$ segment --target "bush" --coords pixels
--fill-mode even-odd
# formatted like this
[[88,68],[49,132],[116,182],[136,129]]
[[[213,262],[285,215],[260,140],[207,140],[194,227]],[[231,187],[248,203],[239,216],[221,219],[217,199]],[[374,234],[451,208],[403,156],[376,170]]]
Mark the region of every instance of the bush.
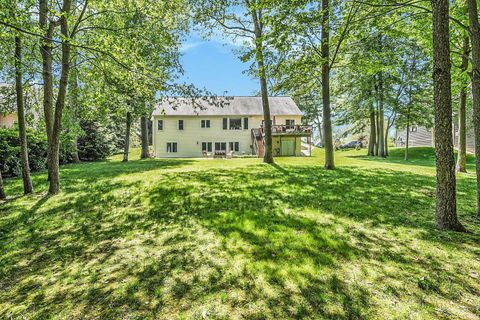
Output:
[[[111,154],[114,137],[97,123],[93,121],[83,121],[80,126],[84,132],[82,136],[78,138],[78,150],[80,159],[84,161],[95,161],[104,159]],[[0,169],[5,176],[17,176],[21,175],[20,143],[18,136],[18,127],[5,129],[0,127]],[[29,162],[31,171],[36,171],[46,169],[47,165],[47,150],[48,146],[47,142],[46,133],[42,130],[27,129],[27,139],[29,154]],[[60,164],[72,163],[74,150],[73,135],[68,133],[63,133],[60,139],[59,158]]]
[[[1,165],[0,170],[7,176],[15,176],[21,174],[20,143],[18,136],[18,128],[11,128],[9,129],[0,129],[0,163]],[[27,130],[27,140],[29,152],[29,160],[31,171],[41,170],[46,168],[47,147],[46,134],[32,130]]]
[[[7,176],[21,176],[20,141],[18,135],[18,128],[14,127],[15,128],[4,129],[0,129],[0,170]],[[45,132],[39,130],[27,129],[27,140],[29,155],[29,162],[31,171],[37,171],[46,169],[47,165],[47,150],[48,146]],[[73,145],[66,136],[62,136],[60,145],[59,156],[60,163],[63,164],[72,162]]]
[[79,158],[83,161],[92,161],[103,160],[112,153],[112,135],[110,134],[95,121],[82,121],[80,125],[84,133],[83,135],[78,138],[78,148]]

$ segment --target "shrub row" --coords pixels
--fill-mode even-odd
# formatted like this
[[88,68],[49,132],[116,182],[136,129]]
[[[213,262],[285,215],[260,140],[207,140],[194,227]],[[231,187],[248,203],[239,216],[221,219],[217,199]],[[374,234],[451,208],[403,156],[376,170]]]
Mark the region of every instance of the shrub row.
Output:
[[[80,160],[85,161],[95,161],[105,159],[112,151],[109,136],[102,128],[93,122],[83,122],[81,125],[83,132],[78,139],[78,152]],[[21,175],[20,142],[18,136],[18,127],[6,129],[0,129],[0,169],[5,176],[16,176]],[[29,160],[31,171],[36,171],[46,169],[47,161],[47,140],[46,135],[42,130],[27,129],[27,138],[29,154]],[[61,137],[60,150],[60,164],[72,163],[73,159],[74,145],[72,136],[64,133]]]

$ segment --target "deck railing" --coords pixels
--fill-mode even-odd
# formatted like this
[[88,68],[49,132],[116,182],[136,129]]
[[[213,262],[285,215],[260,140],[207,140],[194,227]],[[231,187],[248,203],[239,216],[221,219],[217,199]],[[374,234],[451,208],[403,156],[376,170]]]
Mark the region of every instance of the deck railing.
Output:
[[[313,128],[312,130],[312,126],[308,125],[272,125],[272,134],[303,134],[308,135],[312,134]],[[261,128],[262,134],[264,131],[263,124]]]

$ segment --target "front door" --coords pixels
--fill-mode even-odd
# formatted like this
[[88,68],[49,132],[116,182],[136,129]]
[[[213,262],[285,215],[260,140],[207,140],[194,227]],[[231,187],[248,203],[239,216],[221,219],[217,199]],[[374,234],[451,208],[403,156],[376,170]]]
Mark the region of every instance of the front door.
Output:
[[281,155],[284,156],[295,156],[295,140],[282,140],[281,143]]

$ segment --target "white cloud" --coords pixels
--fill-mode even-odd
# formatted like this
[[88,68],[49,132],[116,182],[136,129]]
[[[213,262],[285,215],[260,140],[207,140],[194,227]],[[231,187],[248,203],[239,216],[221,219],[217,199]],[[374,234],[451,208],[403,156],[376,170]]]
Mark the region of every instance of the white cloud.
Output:
[[179,50],[183,53],[187,52],[204,44],[206,42],[204,41],[197,41],[193,42],[187,42],[183,43],[181,49]]

